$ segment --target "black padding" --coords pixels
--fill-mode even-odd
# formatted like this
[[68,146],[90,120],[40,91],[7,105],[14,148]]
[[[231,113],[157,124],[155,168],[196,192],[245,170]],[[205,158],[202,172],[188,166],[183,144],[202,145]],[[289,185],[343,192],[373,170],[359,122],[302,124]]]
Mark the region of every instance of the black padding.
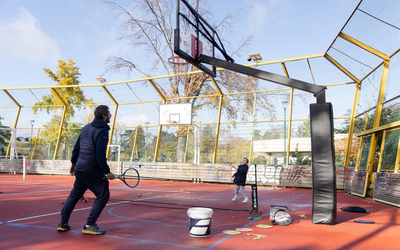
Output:
[[363,213],[367,213],[367,212],[364,208],[355,206],[349,206],[345,207],[342,207],[341,210],[343,211],[350,212]]
[[336,220],[337,212],[336,180],[335,167],[335,160],[333,138],[333,113],[331,103],[319,103],[310,105],[310,116],[311,138],[312,160],[313,197],[313,203],[312,222],[315,224],[323,224],[334,225]]

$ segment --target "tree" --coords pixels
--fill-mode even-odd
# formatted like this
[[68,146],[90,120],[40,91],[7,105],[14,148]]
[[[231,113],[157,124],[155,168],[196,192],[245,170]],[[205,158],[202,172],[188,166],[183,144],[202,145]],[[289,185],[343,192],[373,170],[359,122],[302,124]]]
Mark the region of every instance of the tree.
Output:
[[[95,105],[94,104],[92,99],[87,99],[84,95],[82,90],[78,87],[72,87],[68,88],[58,88],[56,91],[63,101],[58,98],[55,93],[50,94],[42,96],[42,101],[35,103],[33,110],[35,114],[40,110],[44,109],[48,114],[51,111],[57,112],[55,111],[63,108],[64,102],[68,107],[66,116],[66,120],[68,120],[74,116],[75,112],[71,105],[81,105],[85,104],[91,106]],[[79,76],[79,69],[71,59],[68,59],[68,61],[59,60],[58,70],[54,74],[50,69],[44,68],[44,70],[49,78],[50,77],[52,81],[57,82],[56,86],[75,85],[80,85]]]
[[170,133],[166,131],[162,131],[160,146],[159,151],[159,158],[158,158],[160,161],[160,156],[162,152],[165,156],[165,159],[169,159],[176,160],[176,149],[178,144],[178,140],[177,136],[173,133]]
[[259,130],[254,130],[253,135],[253,140],[260,140],[262,138],[261,133],[263,131]]
[[274,139],[279,139],[283,137],[283,126],[274,126],[267,130],[265,131],[263,136],[262,138],[263,140]]
[[124,159],[130,159],[133,149],[133,158],[137,160],[141,157],[142,152],[144,152],[145,146],[145,133],[142,127],[143,126],[139,126],[135,129],[131,130],[125,130],[120,136],[120,141],[122,154]]
[[[248,138],[244,138],[240,136],[235,136],[234,134],[230,133],[224,139],[223,143],[220,143],[218,153],[219,153],[219,157],[216,161],[220,163],[222,162],[226,162],[227,159],[225,158],[226,154],[232,162],[235,163],[240,163],[243,157],[248,157],[250,147],[250,141]],[[209,145],[213,147],[215,145]]]
[[310,123],[310,117],[308,117],[309,119],[304,121],[303,122],[300,126],[298,126],[296,133],[295,131],[295,136],[298,138],[310,138],[311,136]]
[[[3,154],[5,154],[6,149],[5,146],[9,144],[1,137],[2,136],[8,140],[10,140],[11,136],[11,131],[9,130],[2,130],[0,129],[0,155]],[[5,119],[0,116],[0,128],[10,128],[8,126],[4,126],[1,121],[1,120]]]
[[[174,4],[175,0],[135,0],[131,11],[114,2],[106,2],[112,10],[118,11],[123,19],[121,39],[127,39],[135,49],[147,51],[149,59],[152,63],[152,67],[146,71],[137,61],[131,59],[129,54],[109,57],[106,62],[106,73],[129,73],[134,70],[146,76],[151,76],[153,72],[162,70],[168,74],[186,73],[190,71],[197,70],[191,65],[177,65],[168,63],[168,58],[175,56],[173,42],[175,9]],[[194,117],[196,112],[204,107],[217,108],[219,99],[218,94],[207,74],[182,74],[168,79],[169,89],[164,88],[154,80],[156,85],[167,99],[176,98],[183,98],[178,102],[192,102]],[[261,89],[256,78],[246,76],[226,70],[220,72],[217,81],[224,91],[230,93],[236,92],[253,91]],[[247,120],[252,111],[254,98],[253,94],[243,94],[241,98],[223,99],[223,106],[230,121]],[[270,103],[266,93],[258,93],[257,110],[262,109],[264,116],[274,118],[275,106]],[[231,22],[239,15],[241,8],[227,15],[212,26],[221,34],[225,31],[230,31]],[[183,126],[175,133],[178,137],[177,156],[177,161],[182,163],[184,154],[187,132]],[[250,34],[237,44],[230,56],[238,55],[251,45],[254,34]],[[206,1],[195,0],[192,5],[195,9],[199,13],[209,21],[211,20],[211,13],[205,8]],[[234,47],[225,39],[224,45],[230,48]],[[211,97],[198,97],[215,95]]]
[[[91,108],[94,104],[92,99],[87,99],[79,87],[69,87],[67,88],[58,88],[55,90],[62,100],[54,93],[42,96],[42,101],[35,103],[33,110],[35,114],[40,110],[46,110],[47,113],[54,112],[64,107],[64,102],[67,106],[66,114],[63,125],[64,130],[61,138],[61,142],[69,145],[71,144],[70,140],[78,137],[82,124],[75,122],[68,122],[74,116],[75,112],[72,105],[89,105]],[[50,77],[52,81],[57,82],[57,86],[76,85],[80,85],[79,76],[79,69],[71,59],[68,59],[67,62],[59,60],[58,70],[55,73],[49,69],[44,68],[45,73]],[[55,145],[58,137],[58,133],[62,117],[56,114],[47,124],[43,124],[46,130],[40,133],[40,140],[48,142],[51,145]],[[63,157],[66,156],[64,151]],[[78,107],[79,110],[81,106]]]
[[[375,109],[355,118],[354,133],[358,133],[372,128],[374,123],[376,114]],[[400,104],[395,104],[391,106],[387,106],[383,107],[382,112],[380,119],[380,126],[381,126],[400,120]],[[350,125],[350,119],[345,119],[343,123],[343,128],[335,128],[335,133],[348,133]],[[344,116],[350,116],[352,110],[348,109]]]
[[215,142],[215,131],[209,124],[202,129],[201,138],[201,147],[200,145],[201,154],[203,157],[202,162],[211,162],[211,154],[213,153]]
[[298,145],[296,145],[295,152],[292,156],[295,158],[294,161],[292,159],[290,162],[291,165],[311,165],[311,158],[305,154],[299,152],[298,149]]
[[[342,164],[343,164],[344,158],[346,152],[348,140],[348,139],[347,135],[346,137],[340,137],[334,141],[335,149],[335,160],[337,165]],[[358,137],[353,137],[352,139],[352,143],[350,148],[350,152],[349,165],[353,165],[352,163],[353,161],[354,163],[357,158],[358,151],[360,142],[360,138]]]

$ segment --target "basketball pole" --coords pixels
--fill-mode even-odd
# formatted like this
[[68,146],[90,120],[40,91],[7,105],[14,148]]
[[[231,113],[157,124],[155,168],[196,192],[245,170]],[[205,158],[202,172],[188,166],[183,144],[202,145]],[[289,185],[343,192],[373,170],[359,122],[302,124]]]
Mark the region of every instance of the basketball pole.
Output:
[[312,222],[315,224],[321,224],[334,225],[337,217],[336,173],[335,168],[335,155],[333,135],[333,112],[332,103],[325,103],[325,93],[326,87],[313,84],[290,78],[253,68],[229,62],[205,55],[200,55],[197,64],[202,63],[208,64],[251,76],[279,84],[311,93],[316,97],[316,103],[310,105],[310,124],[311,136],[312,158],[313,193]]

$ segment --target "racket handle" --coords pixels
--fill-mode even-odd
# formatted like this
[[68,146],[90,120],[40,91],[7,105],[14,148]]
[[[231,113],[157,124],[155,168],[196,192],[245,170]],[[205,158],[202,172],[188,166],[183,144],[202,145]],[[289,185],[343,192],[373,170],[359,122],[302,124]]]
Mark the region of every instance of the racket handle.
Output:
[[[106,173],[103,178],[103,179],[112,180],[116,178],[114,174],[113,176],[115,177],[110,179],[108,175]],[[120,177],[119,175],[118,178]],[[110,171],[110,173],[111,173],[111,172]]]

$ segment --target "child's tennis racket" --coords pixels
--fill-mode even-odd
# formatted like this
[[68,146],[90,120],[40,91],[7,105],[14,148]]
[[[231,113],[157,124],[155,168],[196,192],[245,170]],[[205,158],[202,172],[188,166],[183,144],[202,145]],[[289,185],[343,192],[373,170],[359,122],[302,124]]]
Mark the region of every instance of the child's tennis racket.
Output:
[[227,155],[221,155],[220,158],[220,163],[224,164],[228,164],[231,165],[232,163],[232,162],[229,156]]
[[[232,164],[232,161],[230,157],[227,155],[221,155],[220,158],[220,162],[223,164],[229,164],[229,165],[231,168],[231,172],[232,174],[236,172],[237,171],[236,166],[235,168]],[[232,176],[231,178],[232,182],[234,180],[234,176]]]

